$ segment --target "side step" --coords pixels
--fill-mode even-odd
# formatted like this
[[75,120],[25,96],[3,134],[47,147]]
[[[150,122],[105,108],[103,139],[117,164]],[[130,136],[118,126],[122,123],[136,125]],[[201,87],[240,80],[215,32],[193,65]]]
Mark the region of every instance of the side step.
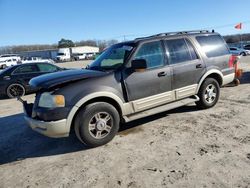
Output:
[[195,95],[195,96],[188,98],[187,98],[170,103],[157,107],[144,111],[136,113],[131,115],[125,116],[123,117],[126,123],[127,122],[128,122],[145,117],[156,114],[167,111],[173,109],[183,106],[187,105],[200,100],[198,96]]

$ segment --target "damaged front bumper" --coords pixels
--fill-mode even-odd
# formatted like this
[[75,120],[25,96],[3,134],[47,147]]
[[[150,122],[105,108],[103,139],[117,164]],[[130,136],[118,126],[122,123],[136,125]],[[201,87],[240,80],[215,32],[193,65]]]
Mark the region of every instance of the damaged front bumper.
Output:
[[54,138],[66,137],[69,136],[69,130],[67,127],[66,119],[63,119],[55,121],[44,121],[33,118],[32,119],[32,114],[33,104],[28,104],[25,100],[24,102],[21,98],[17,99],[21,102],[22,102],[25,116],[24,117],[25,120],[32,129],[37,132],[46,136]]

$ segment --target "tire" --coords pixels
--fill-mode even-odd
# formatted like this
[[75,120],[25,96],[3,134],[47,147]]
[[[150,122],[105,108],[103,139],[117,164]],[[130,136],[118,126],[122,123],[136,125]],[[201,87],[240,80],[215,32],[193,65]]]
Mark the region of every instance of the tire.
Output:
[[242,56],[246,56],[246,54],[247,53],[243,52],[239,54]]
[[18,83],[14,83],[10,85],[9,85],[6,90],[6,95],[10,98],[16,98],[17,96],[21,96],[20,97],[25,95],[25,91],[26,93],[24,86],[22,84]]
[[212,107],[218,102],[220,94],[220,88],[218,83],[217,80],[216,80],[212,78],[206,78],[202,85],[201,86],[198,95],[200,99],[200,100],[196,102],[197,107],[200,109],[207,109]]
[[118,113],[115,107],[107,103],[103,102],[95,102],[97,103],[90,104],[80,110],[76,117],[74,127],[77,138],[88,147],[95,147],[103,145],[107,143],[112,140],[115,136],[119,129],[120,118]]

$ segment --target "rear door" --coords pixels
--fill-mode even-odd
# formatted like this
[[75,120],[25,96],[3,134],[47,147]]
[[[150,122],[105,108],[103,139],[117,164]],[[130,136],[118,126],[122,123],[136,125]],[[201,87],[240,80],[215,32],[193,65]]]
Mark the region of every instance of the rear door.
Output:
[[37,65],[40,75],[48,73],[56,72],[60,70],[60,68],[51,64],[47,63],[37,63]]
[[196,92],[196,88],[197,90],[198,83],[204,73],[205,73],[206,69],[205,63],[202,60],[194,47],[194,46],[189,39],[184,37],[185,38],[181,38],[171,39],[165,40],[165,44],[167,49],[167,54],[171,68],[172,68],[173,72],[172,89],[175,90],[176,94],[176,99],[179,99],[194,95]]
[[16,80],[20,82],[24,85],[26,86],[24,87],[29,87],[29,85],[28,84],[31,79],[35,77],[40,75],[38,68],[36,65],[37,64],[23,64],[13,71],[12,76],[11,76],[13,80]]

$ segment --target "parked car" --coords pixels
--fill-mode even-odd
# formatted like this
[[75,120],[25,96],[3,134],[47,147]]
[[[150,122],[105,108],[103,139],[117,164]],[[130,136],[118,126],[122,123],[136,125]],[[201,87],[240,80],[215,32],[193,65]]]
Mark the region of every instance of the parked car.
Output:
[[12,57],[14,58],[10,58],[4,61],[0,61],[0,69],[4,69],[8,67],[16,65],[21,63],[18,58]]
[[86,53],[86,55],[85,59],[88,60],[93,60],[95,55],[94,53]]
[[74,54],[73,57],[75,61],[84,60],[86,59],[86,54],[84,53],[80,53],[78,54]]
[[6,95],[10,98],[13,98],[18,96],[22,96],[28,93],[35,91],[28,83],[29,83],[30,79],[31,79],[39,75],[65,70],[61,68],[52,64],[46,63],[31,63],[27,64],[22,64],[10,67],[0,72],[0,94],[2,95]]
[[244,47],[245,50],[250,50],[250,44],[246,45]]
[[234,47],[230,47],[230,53],[234,55],[239,55],[243,56],[250,55],[250,50],[247,50],[242,48]]
[[2,62],[6,61],[10,59],[17,59],[18,62],[19,60],[20,62],[21,58],[19,55],[15,54],[3,54],[1,55],[0,56],[0,62]]
[[39,89],[36,95],[35,103],[27,104],[27,102],[23,102],[26,114],[25,117],[26,121],[33,130],[50,137],[64,137],[69,136],[70,131],[73,130],[80,141],[85,144],[91,147],[99,146],[107,143],[114,137],[119,129],[120,122],[127,122],[162,112],[195,102],[198,107],[202,109],[212,108],[217,102],[220,94],[220,87],[233,81],[235,75],[235,71],[233,65],[234,58],[230,53],[226,43],[218,33],[205,31],[191,31],[187,32],[165,33],[143,38],[139,38],[132,41],[115,44],[109,48],[95,61],[88,66],[88,69],[78,70],[72,70],[44,75],[34,78],[30,81],[30,85]]
[[34,63],[39,62],[39,63],[43,62],[48,63],[53,63],[55,62],[51,59],[43,59],[40,57],[26,57],[22,59],[21,62],[24,63]]

